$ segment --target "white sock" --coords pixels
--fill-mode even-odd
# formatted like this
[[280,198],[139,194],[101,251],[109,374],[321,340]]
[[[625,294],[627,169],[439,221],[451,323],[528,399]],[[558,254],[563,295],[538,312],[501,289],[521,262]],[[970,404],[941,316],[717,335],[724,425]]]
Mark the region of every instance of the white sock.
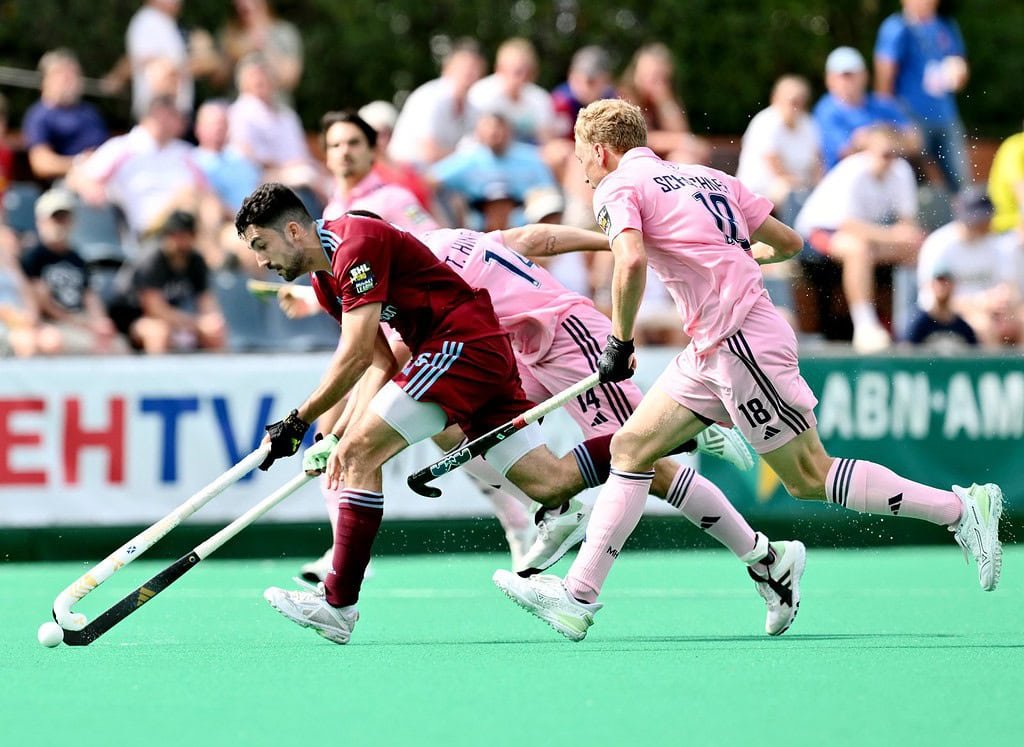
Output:
[[854,327],[869,326],[881,326],[875,307],[871,303],[862,301],[850,305],[850,314]]

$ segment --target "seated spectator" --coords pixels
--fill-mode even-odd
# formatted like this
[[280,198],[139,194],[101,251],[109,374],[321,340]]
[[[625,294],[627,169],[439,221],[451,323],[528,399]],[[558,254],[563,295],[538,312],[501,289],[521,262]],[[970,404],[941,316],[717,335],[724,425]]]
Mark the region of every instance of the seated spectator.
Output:
[[1024,131],[1008,137],[996,151],[989,173],[988,191],[995,210],[992,227],[997,232],[1016,230],[1019,243],[1024,247]]
[[795,227],[815,251],[842,265],[842,285],[854,327],[853,346],[861,353],[877,352],[890,346],[891,338],[880,322],[876,311],[874,272],[876,265],[882,264],[914,266],[924,235],[916,221],[917,195],[913,169],[900,156],[897,133],[885,126],[874,126],[865,134],[865,151],[848,156],[829,172],[812,192],[796,220]]
[[4,195],[9,184],[13,181],[14,173],[14,153],[7,141],[8,108],[7,99],[0,93],[0,199]]
[[819,130],[808,112],[810,88],[806,80],[799,76],[787,75],[777,79],[771,95],[771,104],[752,118],[744,134],[736,176],[751,189],[771,199],[780,220],[791,225],[811,190],[822,177],[822,162]]
[[890,14],[879,28],[874,52],[875,88],[880,95],[894,98],[912,118],[922,136],[924,153],[932,158],[939,169],[949,191],[954,193],[969,180],[965,133],[957,108],[956,95],[966,85],[969,75],[964,43],[958,26],[953,19],[938,15],[939,0],[902,0],[902,12]]
[[0,358],[12,355],[19,357],[29,357],[41,352],[47,352],[47,335],[39,323],[38,307],[18,260],[20,247],[17,236],[5,226],[0,225]]
[[542,187],[556,188],[554,177],[543,161],[536,146],[513,140],[511,126],[501,113],[492,112],[482,115],[476,124],[474,141],[434,165],[429,172],[430,179],[439,187],[454,193],[465,200],[478,217],[483,231],[499,230],[525,223],[521,210],[516,210],[523,205],[529,192]]
[[375,152],[374,170],[386,184],[396,184],[405,188],[415,195],[421,206],[426,210],[433,212],[433,195],[427,182],[413,166],[394,162],[388,154],[388,148],[398,116],[398,111],[389,101],[377,100],[365,105],[359,109],[358,115],[375,130],[377,137]]
[[77,57],[68,49],[57,49],[43,54],[38,66],[42,76],[40,99],[28,109],[22,123],[22,133],[33,173],[37,179],[48,181],[64,177],[71,167],[74,158],[94,150],[108,138],[107,129],[97,109],[90,104],[81,100],[82,88],[82,75]]
[[706,142],[692,134],[685,109],[674,88],[675,61],[669,48],[661,43],[652,43],[642,47],[636,52],[621,79],[618,90],[618,96],[640,107],[648,125],[648,146],[665,159],[682,163],[707,163],[710,155],[710,149]]
[[922,307],[910,324],[907,334],[907,340],[910,344],[925,346],[942,351],[953,351],[966,347],[976,346],[978,342],[975,332],[970,325],[954,310],[952,302],[955,285],[955,277],[947,269],[940,265],[932,265],[928,273],[927,288],[929,300],[926,306]]
[[555,110],[557,127],[559,136],[572,139],[574,126],[579,111],[594,101],[606,98],[615,98],[616,94],[613,85],[611,59],[606,50],[596,44],[579,48],[572,57],[566,80],[552,91],[552,98]]
[[545,161],[561,184],[566,197],[566,206],[563,220],[568,224],[586,228],[595,227],[592,206],[593,190],[586,182],[586,178],[573,150],[574,137],[573,129],[579,111],[596,100],[615,97],[610,56],[601,46],[589,45],[577,50],[571,60],[566,80],[551,92],[556,116],[557,138],[545,145],[543,153]]
[[75,201],[73,194],[64,189],[53,189],[40,196],[35,205],[38,243],[27,250],[22,259],[23,270],[30,283],[43,321],[51,328],[48,332],[55,336],[47,352],[73,354],[124,352],[126,348],[96,293],[89,288],[90,275],[85,262],[72,248],[70,239]]
[[867,128],[876,124],[888,124],[899,133],[898,146],[903,153],[917,153],[920,146],[920,138],[909,119],[890,101],[867,91],[868,75],[864,57],[853,47],[838,47],[831,52],[826,60],[825,77],[827,92],[814,107],[813,115],[821,134],[825,171],[832,169],[845,156],[863,149]]
[[415,195],[400,185],[386,183],[374,169],[376,154],[377,132],[357,114],[350,112],[329,112],[320,120],[326,166],[332,177],[333,192],[323,214],[325,219],[333,220],[350,210],[366,210],[407,231],[418,232],[433,230],[439,227],[433,217],[423,209]]
[[[177,19],[183,4],[183,0],[147,0],[132,17],[126,32],[127,59],[132,81],[132,111],[136,119],[141,120],[149,110],[150,102],[159,95],[152,90],[153,72],[148,69],[153,61],[162,58],[172,63],[178,87],[175,99],[179,111],[190,115],[194,108],[194,76],[207,77],[219,83],[225,66],[208,31],[196,29],[186,35],[179,26]],[[123,69],[119,63],[114,70]],[[111,80],[111,89],[117,85]],[[110,78],[115,76],[117,72],[112,72]]]
[[301,121],[295,111],[278,100],[274,80],[265,59],[260,54],[253,54],[240,61],[236,74],[239,95],[229,109],[229,144],[240,153],[257,163],[264,171],[264,179],[279,181],[298,190],[312,190],[322,202],[324,198],[320,169],[310,153]]
[[405,101],[394,128],[388,152],[393,161],[425,168],[451,153],[463,137],[471,132],[478,115],[469,98],[469,90],[481,77],[485,68],[485,62],[474,40],[464,40],[454,46],[443,62],[440,77],[425,83],[413,91]]
[[122,285],[120,296],[111,305],[111,314],[118,328],[139,349],[147,353],[186,352],[197,350],[222,350],[226,340],[226,326],[215,296],[210,287],[209,269],[202,256],[195,248],[195,218],[189,213],[175,211],[167,218],[160,231],[159,246],[147,255],[125,266],[121,279]]
[[538,72],[536,52],[531,42],[519,37],[506,40],[497,50],[494,73],[476,82],[469,91],[469,102],[478,112],[498,111],[504,114],[512,126],[514,138],[519,141],[538,145],[547,142],[555,133],[555,113],[551,95],[535,83]]
[[994,208],[983,187],[971,186],[961,191],[954,202],[955,220],[930,234],[922,245],[918,262],[918,304],[923,309],[930,309],[935,301],[932,290],[933,281],[941,272],[949,277],[956,286],[951,299],[951,308],[968,322],[984,345],[991,347],[1018,343],[1021,338],[1021,325],[1024,320],[1024,308],[1016,285],[1018,265],[1017,243],[1015,234],[991,232],[991,224]]
[[295,25],[276,16],[267,0],[234,0],[235,13],[229,20],[220,34],[220,43],[226,55],[230,68],[234,69],[240,61],[252,53],[260,53],[266,61],[274,82],[275,91],[282,103],[291,106],[294,92],[301,78],[303,66],[303,50],[302,39]]
[[116,205],[123,212],[129,228],[138,240],[157,230],[169,213],[179,207],[195,211],[202,201],[211,198],[207,182],[195,160],[194,146],[180,139],[184,126],[184,120],[172,97],[160,97],[152,101],[145,117],[127,134],[110,139],[70,173],[68,183],[89,203],[99,205],[108,201]]
[[243,200],[262,180],[262,171],[256,163],[228,143],[229,120],[227,103],[219,100],[204,102],[196,113],[195,132],[198,144],[194,154],[195,160],[211,187],[233,219]]

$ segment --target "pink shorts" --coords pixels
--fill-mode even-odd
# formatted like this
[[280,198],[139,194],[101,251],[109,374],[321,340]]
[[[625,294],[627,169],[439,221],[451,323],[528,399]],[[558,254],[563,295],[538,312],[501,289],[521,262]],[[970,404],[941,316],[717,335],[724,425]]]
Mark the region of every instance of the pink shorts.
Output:
[[[536,402],[540,402],[578,382],[596,370],[597,361],[611,331],[610,320],[595,308],[586,304],[578,304],[562,315],[558,321],[550,349],[538,362],[530,364],[519,363],[520,374],[527,397]],[[579,425],[585,438],[614,433],[624,424],[642,398],[642,391],[629,380],[613,384],[601,384],[565,406],[566,411]]]
[[735,424],[759,454],[770,452],[783,446],[804,431],[817,425],[813,410],[818,400],[799,373],[796,337],[791,328],[765,298],[754,305],[738,332],[697,357],[691,346],[678,355],[658,379],[655,386],[681,405],[707,420]]

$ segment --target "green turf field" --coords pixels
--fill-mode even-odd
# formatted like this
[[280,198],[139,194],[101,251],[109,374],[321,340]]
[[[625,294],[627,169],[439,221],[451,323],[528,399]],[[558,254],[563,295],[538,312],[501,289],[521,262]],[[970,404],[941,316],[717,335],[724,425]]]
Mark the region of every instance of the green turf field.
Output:
[[[607,604],[586,641],[574,645],[508,601],[489,581],[500,555],[383,557],[363,589],[362,619],[349,646],[335,646],[281,618],[260,597],[265,585],[289,584],[295,561],[206,561],[90,647],[43,649],[34,638],[57,592],[86,568],[81,563],[0,565],[4,604],[0,694],[3,745],[278,745],[468,745],[901,744],[1020,744],[1024,728],[1024,547],[1008,547],[1000,590],[986,595],[952,544],[941,548],[810,550],[800,613],[792,629],[779,640],[762,635],[763,608],[744,572],[724,551],[624,553],[603,595]],[[158,571],[165,563],[140,561],[111,579],[78,608],[93,613]]]

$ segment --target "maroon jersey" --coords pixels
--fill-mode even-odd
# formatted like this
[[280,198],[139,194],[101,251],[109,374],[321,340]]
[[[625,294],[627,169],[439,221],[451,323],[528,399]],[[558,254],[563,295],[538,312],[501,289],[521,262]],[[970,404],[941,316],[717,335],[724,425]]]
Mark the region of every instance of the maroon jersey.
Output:
[[314,273],[313,284],[320,306],[341,323],[342,314],[367,304],[380,303],[382,307],[380,318],[398,332],[407,346],[415,353],[429,340],[437,338],[466,342],[504,334],[496,318],[487,292],[471,288],[416,238],[384,221],[362,216],[344,215],[335,220],[317,221],[317,231],[324,251],[331,263],[331,271]]

